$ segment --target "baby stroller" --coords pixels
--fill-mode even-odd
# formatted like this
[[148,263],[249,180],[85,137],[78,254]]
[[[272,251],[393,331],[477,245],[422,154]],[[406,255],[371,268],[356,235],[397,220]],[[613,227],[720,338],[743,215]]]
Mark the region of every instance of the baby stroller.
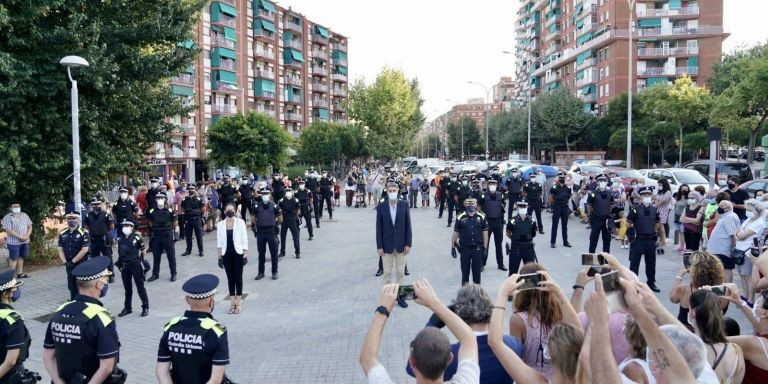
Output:
[[361,188],[358,188],[355,193],[355,203],[354,207],[356,208],[363,207],[367,207],[366,198],[366,192],[365,188],[359,189]]

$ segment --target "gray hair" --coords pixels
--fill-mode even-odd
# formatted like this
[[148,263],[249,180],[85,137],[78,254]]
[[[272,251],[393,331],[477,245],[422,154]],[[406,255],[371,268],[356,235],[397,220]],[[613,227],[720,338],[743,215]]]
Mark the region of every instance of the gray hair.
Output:
[[747,199],[744,204],[751,207],[755,210],[758,215],[762,215],[766,208],[765,204],[761,201],[754,199]]
[[660,330],[668,337],[670,341],[676,348],[686,362],[690,370],[694,377],[699,377],[703,371],[706,364],[708,364],[706,350],[704,342],[698,336],[691,332],[680,324],[668,324],[660,327]]
[[458,291],[457,296],[453,303],[454,312],[468,325],[479,324],[485,324],[489,323],[492,312],[492,302],[486,291],[479,284],[467,284]]

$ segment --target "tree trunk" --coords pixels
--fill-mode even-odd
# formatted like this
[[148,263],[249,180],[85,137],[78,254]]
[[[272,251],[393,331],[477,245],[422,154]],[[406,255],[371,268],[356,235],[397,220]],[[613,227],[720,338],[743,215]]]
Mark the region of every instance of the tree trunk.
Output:
[[565,138],[566,150],[568,152],[570,152],[570,146],[569,142],[568,137]]
[[748,147],[747,163],[751,165],[753,161],[755,143],[756,143],[757,130],[756,129],[754,130],[750,130],[749,144]]

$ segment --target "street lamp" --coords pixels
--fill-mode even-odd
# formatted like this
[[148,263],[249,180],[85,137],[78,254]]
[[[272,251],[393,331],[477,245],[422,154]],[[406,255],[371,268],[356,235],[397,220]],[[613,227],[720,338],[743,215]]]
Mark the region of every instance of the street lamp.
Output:
[[627,0],[629,11],[628,38],[628,98],[627,121],[627,137],[626,160],[626,166],[630,169],[632,166],[631,158],[632,154],[632,112],[633,66],[632,38],[633,18],[633,13],[636,1],[637,0]]
[[[527,158],[530,162],[531,158],[531,102],[531,98],[532,90],[529,90],[528,93],[527,110],[528,114],[527,125],[528,130],[527,133]],[[504,54],[514,55],[514,53],[507,51],[503,51]]]
[[66,56],[60,60],[60,64],[67,68],[67,74],[71,84],[71,104],[72,126],[72,140],[73,162],[74,202],[75,209],[81,214],[81,193],[80,170],[81,164],[79,142],[79,115],[78,94],[77,81],[73,79],[71,72],[71,68],[81,68],[88,67],[89,63],[83,58],[78,56]]
[[[485,152],[486,166],[486,170],[488,169],[489,161],[489,127],[488,114],[489,116],[488,110],[484,107],[485,117]],[[484,85],[478,82],[468,81],[468,84],[472,84],[477,85],[483,88],[486,93],[486,106],[487,104],[489,109],[491,107],[490,100],[490,93],[488,88]]]
[[[462,114],[460,113],[461,134],[461,156],[460,160],[464,162],[464,120]],[[457,102],[450,99],[446,99],[446,103],[447,102],[461,104]]]

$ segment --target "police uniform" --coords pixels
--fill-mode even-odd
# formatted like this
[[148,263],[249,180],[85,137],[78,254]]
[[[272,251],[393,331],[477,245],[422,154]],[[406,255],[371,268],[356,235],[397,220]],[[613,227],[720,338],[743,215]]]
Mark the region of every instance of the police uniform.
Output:
[[136,289],[141,301],[142,312],[141,317],[148,316],[148,298],[146,290],[144,286],[144,271],[142,263],[144,255],[144,244],[142,238],[137,232],[133,232],[126,236],[122,231],[125,227],[133,230],[134,226],[133,222],[126,220],[121,224],[122,228],[118,238],[118,259],[116,263],[120,271],[125,293],[125,298],[123,310],[117,315],[121,317],[126,315],[132,313],[133,282],[136,284]]
[[94,197],[91,202],[92,210],[86,216],[83,224],[88,230],[90,237],[90,257],[105,256],[110,259],[109,271],[113,271],[112,254],[112,243],[113,241],[111,231],[114,227],[113,217],[101,209],[101,201]]
[[223,178],[223,185],[219,186],[217,191],[219,198],[219,207],[221,217],[225,217],[225,213],[224,211],[227,204],[232,203],[236,203],[235,199],[236,191],[235,187],[231,184],[229,175],[225,175]]
[[[457,216],[454,230],[455,234],[458,238],[459,247],[461,258],[462,285],[466,284],[469,280],[471,270],[473,283],[480,284],[481,282],[482,257],[485,249],[485,236],[487,236],[488,226],[484,213],[475,211],[473,215],[464,210]],[[464,202],[467,206],[476,204],[475,200],[470,198]]]
[[[126,220],[136,222],[136,217],[138,214],[138,206],[134,201],[129,198],[123,199],[119,197],[112,207],[112,212],[115,223],[121,223]],[[118,190],[120,194],[126,193],[128,192],[127,188],[122,187]]]
[[319,190],[319,183],[317,179],[317,175],[314,167],[311,167],[308,172],[308,178],[306,182],[306,188],[311,195],[312,210],[315,216],[315,223],[317,228],[319,228],[319,220],[320,216],[319,211],[319,203],[320,199]]
[[274,198],[274,201],[278,201],[283,198],[285,191],[285,186],[279,173],[274,173],[271,183],[272,190],[272,194]]
[[310,242],[313,238],[313,234],[312,219],[311,215],[312,209],[310,208],[314,205],[312,194],[306,187],[306,183],[300,180],[299,185],[299,189],[295,193],[296,199],[298,199],[300,207],[300,212],[306,227],[308,231]]
[[[114,318],[98,299],[79,293],[74,300],[63,304],[57,308],[47,327],[43,348],[48,349],[55,349],[55,358],[59,377],[66,382],[85,383],[89,381],[99,368],[101,359],[115,359],[115,368],[119,355],[119,341]],[[109,261],[107,257],[96,257],[82,263],[71,272],[78,281],[93,281],[111,275],[108,269]],[[118,382],[125,382],[125,373],[117,367],[113,375],[122,372],[123,380]],[[108,285],[102,290],[105,295]]]
[[[90,241],[90,237],[87,230],[78,225],[76,228],[68,228],[59,233],[58,246],[61,250],[64,256],[65,260],[67,279],[67,284],[70,295],[70,301],[74,299],[78,292],[72,271],[76,266],[88,259],[87,252],[81,259],[76,262],[72,260],[79,253],[85,249],[89,249]],[[78,220],[80,216],[77,212],[72,212],[66,215],[67,220]]]
[[253,185],[247,177],[243,176],[241,183],[238,190],[239,192],[239,197],[241,208],[241,218],[245,221],[250,210],[250,205],[252,200],[253,192]]
[[514,176],[512,176],[507,180],[505,188],[507,193],[507,197],[509,201],[509,209],[507,215],[508,221],[513,215],[515,203],[522,200],[521,199],[524,183],[521,178],[517,174],[516,169],[514,169]]
[[[638,275],[641,258],[645,257],[645,270],[648,284],[652,289],[657,290],[655,283],[656,251],[657,228],[660,223],[660,219],[657,207],[652,205],[646,206],[641,203],[632,206],[627,217],[627,222],[634,228],[636,235],[635,241],[631,242],[629,254],[630,265],[629,269]],[[650,196],[652,192],[652,187],[641,187],[639,192],[641,196],[644,195]]]
[[455,207],[457,214],[457,221],[458,219],[458,214],[464,212],[465,207],[464,202],[469,197],[471,192],[468,183],[469,179],[465,176],[461,178],[461,184],[454,188],[454,193]]
[[[153,256],[153,261],[152,276],[147,280],[150,281],[158,280],[162,254],[164,250],[168,259],[169,267],[171,274],[171,281],[175,281],[177,273],[176,266],[175,251],[173,237],[176,219],[174,211],[167,204],[162,208],[158,208],[150,209],[147,216],[151,229],[151,236],[155,239],[151,241],[151,245]],[[165,200],[165,195],[159,195],[158,200]]]
[[[0,384],[20,384],[36,382],[37,373],[24,369],[23,363],[27,359],[31,340],[29,332],[21,316],[10,304],[0,303],[0,341],[0,361],[5,361],[8,352],[14,350],[19,350],[19,354],[13,367],[4,375],[0,379]],[[11,302],[17,301],[21,294],[19,288],[24,282],[16,279],[16,275],[14,270],[9,270],[0,274],[0,293],[4,293],[9,290],[12,290]]]
[[[281,213],[277,205],[273,202],[268,200],[266,203],[262,200],[253,205],[251,216],[255,235],[257,240],[258,258],[258,274],[255,280],[259,280],[264,277],[265,267],[265,256],[267,244],[269,247],[271,262],[272,280],[278,279],[278,249],[276,230]],[[260,192],[261,197],[270,195],[270,191],[263,188]]]
[[[156,198],[160,191],[159,186],[155,187],[150,186],[146,196],[147,210],[152,209],[157,207],[156,202]],[[159,183],[159,179],[154,177],[150,179],[151,184]]]
[[[537,182],[536,182],[534,177],[530,177],[529,181],[524,184],[523,189],[525,200],[528,206],[527,211],[528,215],[532,215],[535,213],[537,223],[541,223],[542,198],[543,186]],[[538,227],[539,233],[543,234],[543,228],[540,226]],[[530,174],[533,176],[536,174]]]
[[[185,227],[186,249],[182,256],[186,256],[192,253],[192,235],[194,232],[197,242],[198,253],[201,258],[204,255],[203,248],[202,229],[203,201],[196,193],[196,187],[190,184],[189,189],[190,194],[181,202],[181,207],[184,212]],[[195,192],[195,196],[191,194]]]
[[324,203],[327,204],[328,212],[330,219],[334,218],[333,217],[333,206],[332,202],[333,190],[333,183],[330,177],[329,178],[327,175],[319,179],[319,187],[320,197],[318,209],[316,213],[316,217],[322,218],[323,211],[323,207]]
[[476,200],[478,207],[482,210],[484,204],[485,194],[481,187],[479,179],[472,182],[472,188],[470,192],[470,197]]
[[[452,182],[449,175],[443,175],[438,186],[440,198],[438,213],[438,218],[442,218],[443,212],[445,208],[446,201],[451,201],[447,198],[449,186]],[[452,210],[449,203],[449,212]]]
[[558,176],[558,182],[551,187],[549,192],[550,204],[552,208],[552,222],[550,240],[551,247],[554,248],[558,229],[558,224],[562,223],[562,233],[563,245],[567,247],[571,247],[568,241],[568,235],[567,228],[570,212],[569,204],[572,192],[570,188],[565,183],[565,174],[561,172]]
[[281,226],[280,237],[280,244],[281,248],[279,256],[281,257],[285,255],[286,237],[288,230],[290,230],[293,242],[296,259],[300,258],[299,219],[301,215],[300,202],[293,194],[293,190],[290,188],[286,188],[284,196],[278,202],[279,211],[282,212],[283,222]]
[[[203,384],[211,380],[213,366],[224,366],[229,364],[228,340],[226,328],[213,318],[210,312],[205,312],[188,310],[181,316],[171,319],[164,327],[164,331],[158,347],[157,363],[169,363],[168,368],[162,367],[160,369],[168,369],[173,383],[180,384]],[[215,295],[219,280],[216,276],[209,274],[194,276],[186,281],[182,288],[188,298],[195,300],[207,299]],[[231,383],[225,375],[221,383]]]
[[[590,222],[591,229],[589,247],[589,252],[594,253],[597,246],[598,239],[602,233],[603,246],[602,248],[603,252],[610,253],[611,233],[607,222],[611,219],[611,211],[613,203],[613,197],[606,183],[606,189],[599,188],[589,193],[587,200],[587,205],[591,207]],[[597,179],[598,183],[603,182],[607,183],[607,178],[603,175],[599,175]]]
[[[492,235],[493,237],[496,255],[497,267],[502,270],[507,270],[504,266],[502,250],[503,236],[504,218],[505,200],[503,192],[496,190],[493,192],[490,191],[490,186],[498,187],[498,181],[492,178],[489,182],[489,193],[485,194],[481,205],[483,214],[485,214],[488,225],[488,230],[489,242]],[[484,267],[487,263],[487,255],[485,253],[483,263]]]
[[[509,275],[518,273],[521,263],[526,264],[537,260],[533,242],[533,239],[536,235],[538,228],[538,224],[531,215],[527,215],[527,203],[520,200],[517,204],[518,214],[512,217],[506,227],[506,235],[510,238],[509,259]],[[526,214],[521,216],[521,212]]]

